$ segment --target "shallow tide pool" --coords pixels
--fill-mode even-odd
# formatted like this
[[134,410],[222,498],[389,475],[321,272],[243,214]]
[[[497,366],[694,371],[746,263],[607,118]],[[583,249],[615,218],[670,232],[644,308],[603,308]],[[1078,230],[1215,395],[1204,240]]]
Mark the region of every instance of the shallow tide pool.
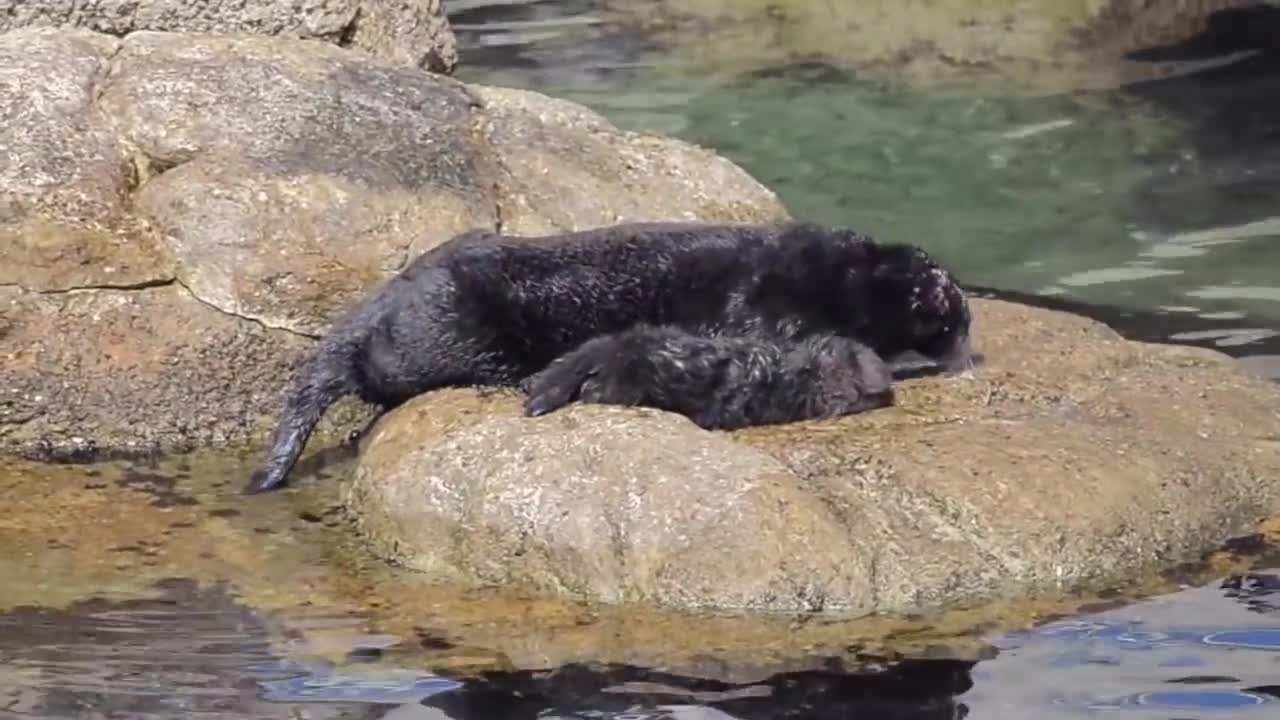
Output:
[[305,459],[293,488],[262,497],[239,494],[256,457],[201,454],[160,461],[57,466],[10,462],[0,472],[0,645],[0,718],[424,718],[468,720],[555,718],[945,718],[1076,717],[1108,713],[1157,718],[1277,717],[1280,598],[1280,555],[1264,536],[1245,539],[1164,576],[1139,578],[1099,596],[1039,598],[913,617],[745,616],[732,613],[685,614],[633,607],[601,607],[530,596],[498,588],[462,590],[433,586],[418,575],[386,566],[363,553],[340,506],[340,490],[350,470],[350,453],[338,448]]

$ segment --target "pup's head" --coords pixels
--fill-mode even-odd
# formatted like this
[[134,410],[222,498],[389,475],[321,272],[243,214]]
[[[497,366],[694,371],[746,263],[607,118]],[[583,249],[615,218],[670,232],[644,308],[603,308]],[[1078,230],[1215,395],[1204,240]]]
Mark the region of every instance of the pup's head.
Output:
[[964,291],[950,273],[919,248],[908,245],[879,245],[868,283],[870,301],[867,311],[868,332],[881,354],[889,359],[911,350],[939,363],[948,370],[968,370],[974,365],[970,339],[971,315]]

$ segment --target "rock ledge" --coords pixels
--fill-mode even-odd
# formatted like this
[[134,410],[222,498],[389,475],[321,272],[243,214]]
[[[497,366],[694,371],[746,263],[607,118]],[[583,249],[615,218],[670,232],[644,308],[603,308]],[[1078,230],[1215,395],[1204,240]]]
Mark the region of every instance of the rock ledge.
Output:
[[723,433],[705,432],[680,416],[649,410],[582,405],[538,419],[522,418],[518,396],[484,398],[463,390],[426,394],[381,419],[368,438],[346,501],[376,554],[439,579],[470,584],[514,584],[585,601],[650,603],[670,607],[904,613],[963,603],[1113,585],[1194,557],[1230,538],[1252,532],[1257,521],[1280,510],[1280,386],[1242,373],[1229,358],[1209,350],[1129,343],[1102,325],[1073,315],[978,299],[976,340],[988,360],[971,378],[929,378],[903,384],[897,407],[842,419]]

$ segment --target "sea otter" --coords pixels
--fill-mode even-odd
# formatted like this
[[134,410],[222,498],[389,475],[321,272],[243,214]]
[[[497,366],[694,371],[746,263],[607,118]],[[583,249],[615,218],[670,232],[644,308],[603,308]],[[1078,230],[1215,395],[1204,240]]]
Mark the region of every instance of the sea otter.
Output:
[[282,485],[325,409],[349,393],[388,410],[432,388],[461,385],[521,387],[529,393],[526,413],[539,416],[575,400],[650,405],[680,412],[707,428],[786,422],[861,411],[891,402],[886,361],[913,350],[948,370],[971,367],[969,307],[953,276],[917,246],[878,242],[853,230],[800,222],[771,224],[633,223],[537,237],[508,236],[485,230],[470,230],[420,255],[346,315],[310,351],[295,372],[267,462],[245,489],[259,493]]

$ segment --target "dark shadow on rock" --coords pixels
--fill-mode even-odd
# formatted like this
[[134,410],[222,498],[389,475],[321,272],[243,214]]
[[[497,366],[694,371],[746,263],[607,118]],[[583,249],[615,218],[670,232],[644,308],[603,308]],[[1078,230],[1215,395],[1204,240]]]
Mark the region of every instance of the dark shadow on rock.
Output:
[[677,705],[710,707],[738,720],[829,720],[863,718],[882,720],[953,720],[968,716],[967,707],[955,698],[972,687],[971,669],[976,662],[953,660],[907,660],[882,671],[852,672],[836,667],[829,670],[781,673],[755,683],[740,685],[682,676],[625,665],[592,666],[569,665],[548,673],[526,672],[487,673],[462,688],[426,698],[422,704],[437,708],[454,720],[532,720],[552,710],[565,717],[591,717],[626,711],[629,717],[664,718],[663,707]]
[[[943,375],[955,372],[943,364],[913,353],[908,353],[892,359],[888,362],[894,380],[902,380]],[[985,361],[985,356],[980,352],[975,351],[972,355],[973,368],[982,367]]]
[[53,440],[44,438],[21,450],[20,456],[25,460],[54,464],[77,465],[114,461],[146,461],[155,459],[160,456],[155,450],[146,448],[136,450],[118,447],[104,449],[91,439],[78,442],[68,439]]

